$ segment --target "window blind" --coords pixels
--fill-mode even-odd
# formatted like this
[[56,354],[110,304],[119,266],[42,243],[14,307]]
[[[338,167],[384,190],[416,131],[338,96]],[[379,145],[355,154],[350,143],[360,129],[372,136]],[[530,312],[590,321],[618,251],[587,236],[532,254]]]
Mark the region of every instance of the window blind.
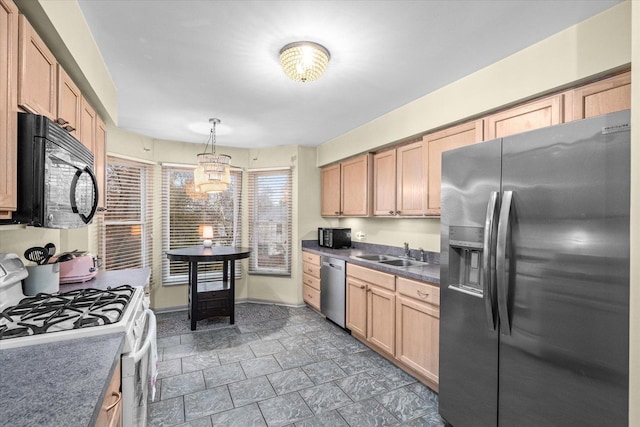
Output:
[[[193,181],[193,166],[163,165],[162,169],[163,179],[163,252],[173,249],[203,244],[202,229],[205,225],[213,225],[214,232],[213,245],[240,246],[242,242],[241,229],[241,210],[242,170],[231,168],[231,183],[225,192],[207,194],[196,192]],[[169,260],[163,255],[163,285],[188,283],[188,263]],[[220,280],[222,276],[222,262],[198,263],[199,280]],[[241,276],[241,263],[236,263],[236,278]]]
[[108,155],[107,159],[106,182],[106,194],[100,197],[106,197],[106,211],[98,216],[98,238],[99,250],[102,260],[102,267],[107,270],[152,267],[153,181],[153,165],[137,162]]
[[252,252],[249,263],[249,274],[255,274],[291,276],[292,194],[292,172],[290,168],[285,169],[249,170],[248,174],[249,186],[249,242]]

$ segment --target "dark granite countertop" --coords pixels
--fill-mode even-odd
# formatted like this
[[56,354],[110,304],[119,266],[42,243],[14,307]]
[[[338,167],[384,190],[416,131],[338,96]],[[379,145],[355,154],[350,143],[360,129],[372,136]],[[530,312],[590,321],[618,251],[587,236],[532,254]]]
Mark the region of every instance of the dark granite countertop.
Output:
[[111,378],[121,354],[124,337],[124,332],[108,335],[0,350],[0,409],[0,424],[10,426],[90,426],[94,425]]
[[[302,250],[322,255],[328,255],[358,265],[403,277],[429,282],[435,284],[440,284],[440,274],[439,253],[425,252],[427,258],[428,264],[423,266],[407,268],[390,266],[378,262],[362,260],[354,257],[358,255],[367,254],[381,254],[394,256],[398,256],[402,255],[402,248],[356,242],[352,242],[352,248],[346,249],[335,249],[320,247],[315,240],[302,240]],[[416,257],[418,255],[416,250],[411,250],[411,256]]]
[[112,270],[105,271],[101,271],[92,279],[86,282],[60,285],[60,292],[65,292],[80,289],[93,288],[105,290],[108,287],[114,287],[126,284],[135,287],[144,287],[149,281],[151,270],[150,268],[138,268],[134,269]]

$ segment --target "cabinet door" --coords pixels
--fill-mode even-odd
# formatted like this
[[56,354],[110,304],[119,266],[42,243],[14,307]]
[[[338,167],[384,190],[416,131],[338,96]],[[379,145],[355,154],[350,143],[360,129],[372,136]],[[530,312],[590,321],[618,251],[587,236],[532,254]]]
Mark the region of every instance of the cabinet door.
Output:
[[0,219],[6,219],[11,217],[11,213],[17,209],[17,88],[18,62],[18,9],[11,0],[0,0]]
[[356,334],[366,338],[366,326],[367,318],[366,314],[367,304],[367,297],[366,284],[361,281],[347,275],[346,284],[347,289],[346,300],[346,327]]
[[389,355],[394,357],[395,351],[395,293],[372,285],[367,285],[367,340]]
[[341,186],[342,192],[341,203],[343,216],[368,216],[370,212],[371,199],[370,190],[371,175],[370,170],[370,155],[366,154],[341,163]]
[[98,208],[101,212],[106,209],[106,127],[103,121],[96,115],[96,128],[94,152],[94,172],[96,176],[98,185],[98,191],[99,199]]
[[122,417],[121,370],[121,362],[118,361],[105,395],[96,422],[95,426],[120,426]]
[[80,122],[82,97],[79,89],[59,64],[57,67],[57,113],[56,122],[72,135],[78,138],[78,129]]
[[614,112],[625,110],[631,108],[631,73],[627,72],[617,76],[592,83],[569,92],[568,96],[571,98],[571,105],[566,105],[569,110],[565,116],[568,119],[578,120]]
[[322,168],[321,173],[321,216],[339,216],[341,213],[341,177],[341,172],[340,163]]
[[558,124],[563,122],[563,95],[560,94],[527,103],[523,105],[500,112],[492,115],[487,118],[486,135],[486,139],[490,140]]
[[401,361],[434,383],[438,385],[439,371],[439,307],[399,295],[397,299],[396,326],[396,357]]
[[432,215],[440,215],[441,203],[441,157],[443,152],[453,149],[473,144],[483,140],[483,120],[477,120],[449,128],[424,136],[423,139],[427,144],[428,154],[428,191],[427,214]]
[[397,148],[397,193],[396,214],[405,216],[418,215],[422,215],[426,213],[427,201],[427,153],[426,144],[422,141],[414,143]]
[[56,71],[57,63],[53,55],[23,15],[19,15],[19,47],[20,67],[18,85],[18,104],[28,112],[45,115],[52,120],[56,120]]
[[81,112],[80,127],[79,140],[90,150],[94,153],[94,162],[95,160],[95,154],[94,150],[95,146],[96,130],[96,115],[95,111],[83,96],[81,103]]
[[376,216],[391,216],[396,214],[396,150],[394,149],[375,154],[373,157],[374,205],[374,210],[373,214]]

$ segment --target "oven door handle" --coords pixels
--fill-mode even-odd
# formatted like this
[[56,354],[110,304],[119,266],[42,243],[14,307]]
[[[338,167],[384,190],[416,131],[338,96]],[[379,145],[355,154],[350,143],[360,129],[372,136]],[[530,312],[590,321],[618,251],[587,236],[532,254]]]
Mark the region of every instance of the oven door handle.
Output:
[[138,351],[127,355],[132,358],[134,364],[138,362],[146,355],[150,348],[153,342],[156,338],[156,319],[155,315],[152,310],[146,308],[145,312],[147,317],[148,325],[148,332],[145,341]]

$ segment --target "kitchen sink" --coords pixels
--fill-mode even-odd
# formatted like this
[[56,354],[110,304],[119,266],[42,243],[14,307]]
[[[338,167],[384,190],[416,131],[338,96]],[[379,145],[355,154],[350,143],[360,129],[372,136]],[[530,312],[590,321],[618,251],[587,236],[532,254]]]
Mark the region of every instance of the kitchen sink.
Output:
[[392,266],[405,267],[419,266],[428,265],[428,263],[416,261],[405,259],[390,259],[392,260],[380,261],[380,265],[381,264]]
[[364,255],[356,255],[353,257],[360,259],[368,261],[374,261],[379,262],[386,261],[397,260],[397,258],[379,254],[366,254]]

